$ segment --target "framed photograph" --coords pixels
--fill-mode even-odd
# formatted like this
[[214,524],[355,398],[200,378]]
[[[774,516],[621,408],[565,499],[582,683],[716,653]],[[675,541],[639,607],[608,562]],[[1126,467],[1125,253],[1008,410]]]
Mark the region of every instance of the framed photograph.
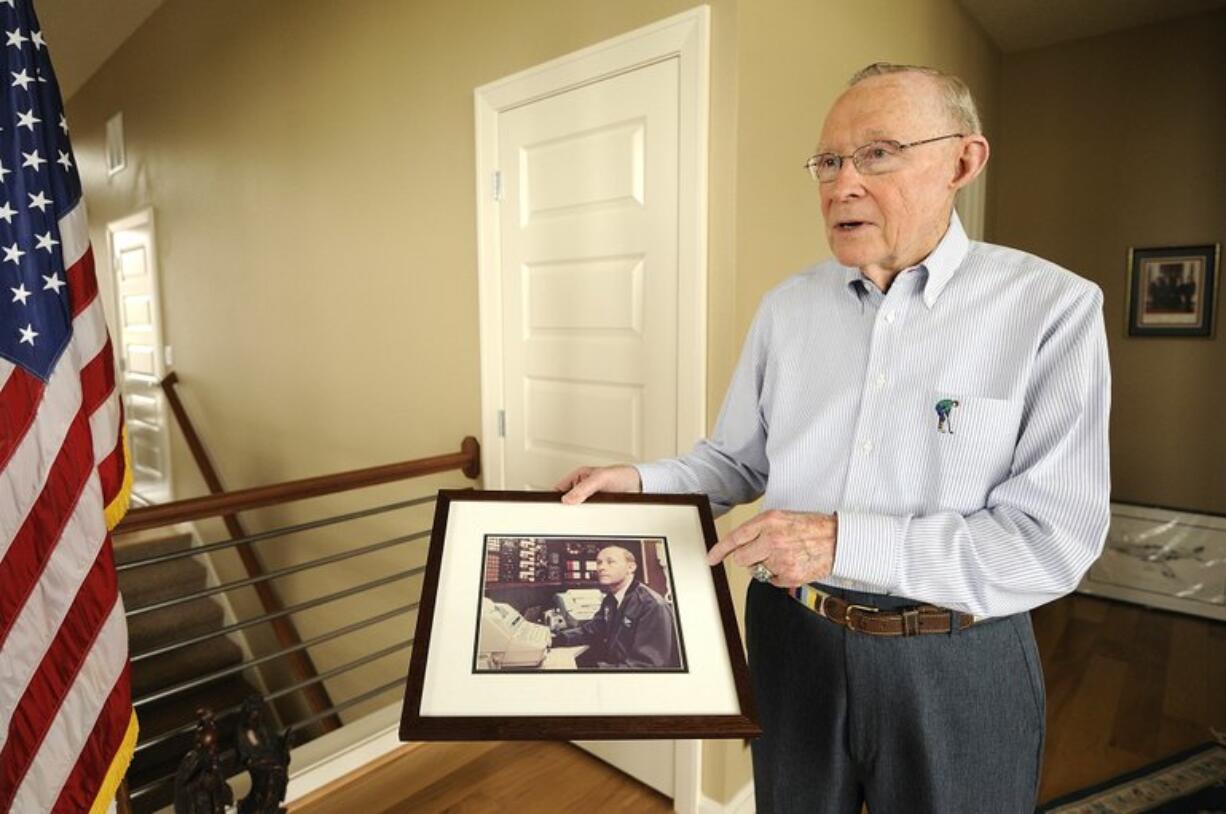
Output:
[[1113,502],[1109,529],[1103,552],[1084,577],[1079,587],[1080,592],[1208,618],[1226,621],[1226,516],[1182,509]]
[[1129,336],[1170,336],[1213,337],[1214,314],[1217,295],[1220,246],[1215,244],[1198,246],[1130,249],[1128,268],[1129,279],[1127,315]]
[[723,568],[707,566],[705,554],[717,539],[707,497],[700,495],[597,495],[578,506],[562,505],[559,493],[444,490],[439,492],[407,682],[399,736],[404,741],[444,740],[745,738],[760,735],[739,633]]

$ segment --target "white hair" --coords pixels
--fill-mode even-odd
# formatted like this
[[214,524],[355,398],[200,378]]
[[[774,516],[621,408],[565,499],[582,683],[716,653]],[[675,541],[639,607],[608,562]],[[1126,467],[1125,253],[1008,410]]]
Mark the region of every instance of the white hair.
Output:
[[857,71],[851,78],[847,86],[853,86],[869,78],[898,73],[917,73],[930,77],[937,85],[948,113],[955,124],[965,134],[982,134],[982,127],[976,104],[968,86],[959,78],[930,67],[877,62]]

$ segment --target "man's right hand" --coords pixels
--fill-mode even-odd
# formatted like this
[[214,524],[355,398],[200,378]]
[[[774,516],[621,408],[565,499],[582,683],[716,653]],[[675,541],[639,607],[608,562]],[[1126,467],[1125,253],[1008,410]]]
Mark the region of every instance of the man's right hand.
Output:
[[641,480],[637,469],[627,464],[601,467],[580,467],[563,478],[554,486],[554,490],[565,492],[561,502],[569,504],[580,504],[596,492],[641,493]]

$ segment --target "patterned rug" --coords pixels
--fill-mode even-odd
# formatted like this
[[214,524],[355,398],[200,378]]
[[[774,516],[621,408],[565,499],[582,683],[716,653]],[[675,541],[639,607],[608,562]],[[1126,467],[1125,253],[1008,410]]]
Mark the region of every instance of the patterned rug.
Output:
[[1093,787],[1076,792],[1045,804],[1037,809],[1037,814],[1139,814],[1143,812],[1160,812],[1164,814],[1226,814],[1226,746],[1210,742]]

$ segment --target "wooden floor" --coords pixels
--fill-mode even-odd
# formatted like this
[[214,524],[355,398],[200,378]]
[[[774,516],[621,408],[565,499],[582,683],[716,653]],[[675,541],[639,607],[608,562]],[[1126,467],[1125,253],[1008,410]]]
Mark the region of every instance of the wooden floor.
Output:
[[1039,609],[1032,614],[1046,679],[1048,736],[1040,798],[1046,800],[1136,768],[1212,738],[1211,728],[1226,733],[1226,623],[1145,608],[1076,594]]
[[466,814],[536,814],[540,812],[621,812],[628,814],[671,812],[672,801],[568,743],[541,742],[503,743],[434,743],[410,747],[405,753],[370,772],[359,781],[290,809],[295,814]]
[[[1083,596],[1070,596],[1034,612],[1033,618],[1046,678],[1048,733],[1040,798],[1046,800],[1130,770],[1211,738],[1211,727],[1226,732],[1226,624]],[[670,801],[569,744],[545,743],[423,744],[371,770],[359,782],[293,807],[303,814],[334,814],[534,812],[670,812]]]

